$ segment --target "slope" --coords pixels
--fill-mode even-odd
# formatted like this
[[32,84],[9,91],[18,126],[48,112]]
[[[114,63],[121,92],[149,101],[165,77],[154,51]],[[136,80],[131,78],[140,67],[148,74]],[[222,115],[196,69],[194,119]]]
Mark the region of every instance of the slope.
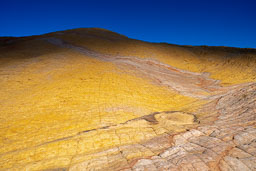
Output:
[[[152,158],[152,156],[160,156],[166,170],[171,168],[180,169],[179,163],[162,159],[167,150],[178,145],[175,137],[191,132],[199,131],[198,138],[203,133],[205,142],[210,141],[217,146],[221,146],[222,140],[217,139],[221,145],[212,141],[210,134],[217,131],[218,122],[226,126],[224,132],[232,137],[240,136],[241,131],[255,135],[255,97],[253,93],[256,76],[256,49],[242,49],[223,47],[197,47],[150,43],[132,39],[104,29],[89,28],[91,29],[77,29],[58,32],[37,36],[18,38],[0,38],[0,84],[1,88],[0,105],[1,140],[0,162],[1,169],[22,170],[68,169],[81,170],[118,170],[128,168],[145,170],[142,158]],[[223,168],[220,161],[224,161],[223,152],[226,148],[218,154],[208,154],[212,159],[208,164],[203,160],[198,166],[192,166],[197,170]],[[226,112],[229,102],[244,99],[242,107],[250,109],[236,113],[231,110]],[[237,126],[237,119],[221,121],[220,117],[229,117],[234,118],[246,117],[244,121]],[[234,147],[232,138],[225,142],[227,148]],[[256,163],[252,162],[241,166],[253,169]],[[145,160],[157,167],[154,160]],[[255,157],[255,152],[247,152],[251,157]],[[192,148],[197,154],[202,149]],[[233,157],[226,159],[232,164]],[[229,125],[235,125],[239,128],[234,129]],[[203,142],[202,148],[209,149]],[[248,150],[254,149],[252,144]],[[247,141],[254,142],[254,138]],[[226,99],[220,104],[221,99]]]

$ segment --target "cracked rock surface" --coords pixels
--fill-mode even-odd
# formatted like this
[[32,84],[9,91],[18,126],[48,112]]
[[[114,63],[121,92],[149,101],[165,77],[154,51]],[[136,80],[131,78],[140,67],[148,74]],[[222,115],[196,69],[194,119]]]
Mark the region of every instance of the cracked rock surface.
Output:
[[206,170],[217,171],[256,171],[256,49],[240,49],[224,47],[198,47],[148,43],[131,39],[113,32],[101,29],[75,29],[38,36],[19,38],[0,38],[0,170],[37,170],[58,171],[63,170],[80,171],[150,171],[189,170],[202,171]]
[[[216,116],[216,121],[206,122],[195,129],[193,129],[181,134],[175,135],[171,146],[155,156],[153,156],[149,159],[140,159],[130,168],[133,170],[207,170],[256,170],[256,129],[255,125],[256,113],[256,85],[252,84],[229,92],[218,99],[217,104],[214,104],[216,112],[211,113]],[[209,105],[207,108],[202,110],[209,110]]]

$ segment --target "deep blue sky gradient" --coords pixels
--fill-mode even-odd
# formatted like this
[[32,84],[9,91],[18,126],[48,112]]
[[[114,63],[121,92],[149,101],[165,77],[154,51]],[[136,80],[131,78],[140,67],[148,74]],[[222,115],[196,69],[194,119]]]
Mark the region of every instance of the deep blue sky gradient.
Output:
[[98,27],[108,29],[112,31],[120,33],[132,38],[153,42],[165,42],[174,44],[191,45],[231,46],[236,47],[241,47],[256,48],[256,0],[0,0],[0,36],[24,36],[42,34],[50,32],[83,27]]

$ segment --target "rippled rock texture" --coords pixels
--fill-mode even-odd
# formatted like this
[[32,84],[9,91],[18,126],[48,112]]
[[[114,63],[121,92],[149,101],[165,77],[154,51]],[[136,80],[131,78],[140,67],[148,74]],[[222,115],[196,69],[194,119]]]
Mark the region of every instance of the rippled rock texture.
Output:
[[0,45],[0,147],[0,170],[121,170],[125,171],[148,170],[235,170],[240,171],[256,169],[256,49],[242,49],[223,47],[198,47],[148,43],[136,40],[102,29],[76,29],[37,36],[18,38],[0,38]]

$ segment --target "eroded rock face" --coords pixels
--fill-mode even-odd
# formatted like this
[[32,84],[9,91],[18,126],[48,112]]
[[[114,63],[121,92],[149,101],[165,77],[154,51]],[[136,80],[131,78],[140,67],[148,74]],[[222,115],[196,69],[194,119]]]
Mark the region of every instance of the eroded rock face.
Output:
[[132,167],[133,170],[146,170],[147,167],[150,170],[256,170],[256,130],[255,126],[256,112],[256,84],[247,86],[231,91],[219,98],[215,107],[217,120],[212,123],[205,123],[197,128],[175,136],[173,138],[173,144],[163,152],[156,156],[151,157],[151,159],[140,159]]
[[[137,150],[142,150],[143,148],[147,148],[151,150],[156,154],[146,158],[142,157],[134,161],[127,161],[115,168],[110,165],[105,169],[122,170],[134,170],[138,171],[149,170],[227,170],[256,170],[256,130],[255,126],[256,108],[256,84],[251,84],[230,91],[213,101],[202,107],[201,111],[205,110],[212,113],[205,118],[201,118],[203,123],[198,127],[176,135],[168,134],[157,137],[143,144]],[[80,164],[70,167],[83,170],[85,167],[83,162]],[[121,158],[127,159],[122,153],[118,156],[115,156],[117,160]],[[135,146],[131,146],[130,150],[135,148]]]
[[4,43],[0,48],[0,84],[1,88],[0,93],[0,147],[0,170],[107,170],[115,171],[165,170],[235,170],[239,171],[248,170],[256,170],[256,71],[256,55],[254,50],[219,48],[168,46],[161,44],[152,44],[129,39],[125,37],[105,30],[79,29],[26,38],[13,38],[10,43]]

